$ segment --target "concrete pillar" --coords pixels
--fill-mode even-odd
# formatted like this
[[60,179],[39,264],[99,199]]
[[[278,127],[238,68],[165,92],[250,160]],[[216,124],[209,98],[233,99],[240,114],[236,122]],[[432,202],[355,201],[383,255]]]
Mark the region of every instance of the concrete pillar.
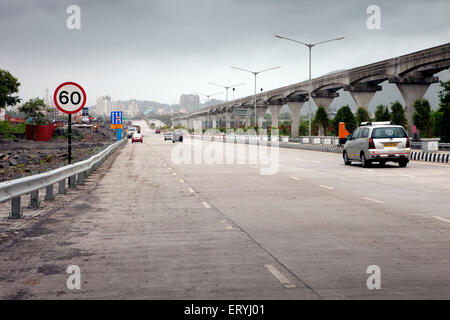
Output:
[[215,129],[217,126],[217,115],[211,115],[211,127]]
[[240,127],[240,118],[239,116],[235,116],[234,119],[234,128],[236,129]]
[[10,218],[13,219],[19,219],[21,216],[21,197],[19,196],[11,199],[11,213]]
[[362,83],[358,84],[350,85],[344,87],[344,91],[349,91],[354,100],[356,104],[357,108],[361,107],[367,110],[370,103],[375,93],[382,90],[381,86]]
[[265,106],[257,106],[256,111],[257,118],[257,122],[258,128],[262,128],[263,123],[264,121],[264,116],[267,110],[267,107]]
[[63,194],[67,193],[66,192],[65,183],[65,179],[60,181],[59,180],[58,187],[58,193]]
[[247,114],[245,116],[245,127],[250,127],[251,125],[251,117],[250,110],[247,110]]
[[414,103],[417,99],[421,99],[424,95],[431,83],[434,83],[439,81],[438,77],[428,77],[426,78],[418,76],[407,76],[403,77],[396,76],[389,78],[389,83],[395,83],[397,87],[402,95],[405,101],[405,115],[408,122],[408,127],[409,135],[412,135],[412,131],[413,121],[412,117],[414,112]]
[[224,114],[226,123],[226,128],[231,128],[231,119],[232,113],[230,110],[229,112],[225,112]]
[[334,99],[335,98],[339,96],[339,94],[335,92],[321,91],[317,91],[319,92],[312,92],[311,96],[318,107],[320,106],[324,107],[327,112],[328,112],[329,107]]
[[272,121],[271,126],[271,128],[278,128],[278,125],[279,113],[282,107],[282,105],[269,105],[268,107],[271,114]]
[[299,115],[302,108],[304,104],[304,102],[287,102],[288,105],[292,114],[291,133],[291,137],[298,137],[299,135],[299,120],[300,116]]

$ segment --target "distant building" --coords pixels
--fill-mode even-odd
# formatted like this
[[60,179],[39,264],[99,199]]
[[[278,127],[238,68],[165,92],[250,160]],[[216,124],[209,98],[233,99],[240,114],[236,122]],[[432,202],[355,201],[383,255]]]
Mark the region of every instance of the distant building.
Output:
[[97,98],[97,105],[96,103],[97,114],[100,116],[108,117],[109,116],[112,109],[111,97],[107,96],[102,96]]
[[180,106],[186,110],[190,112],[194,111],[199,109],[200,103],[200,98],[198,95],[192,94],[184,94],[180,96]]

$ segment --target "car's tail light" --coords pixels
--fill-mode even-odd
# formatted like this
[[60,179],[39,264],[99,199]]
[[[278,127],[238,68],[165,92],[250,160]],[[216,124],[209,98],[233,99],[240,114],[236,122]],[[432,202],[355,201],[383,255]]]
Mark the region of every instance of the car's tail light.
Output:
[[369,138],[369,147],[367,148],[372,149],[376,149],[375,146],[373,139],[374,138]]
[[411,146],[409,137],[405,138],[407,139],[406,142],[405,148],[410,148]]

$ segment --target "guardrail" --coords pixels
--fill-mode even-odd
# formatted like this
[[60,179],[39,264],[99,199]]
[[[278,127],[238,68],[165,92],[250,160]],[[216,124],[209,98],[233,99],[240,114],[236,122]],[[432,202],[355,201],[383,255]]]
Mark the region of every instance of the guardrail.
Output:
[[123,139],[109,146],[104,150],[86,160],[72,164],[53,170],[39,174],[12,180],[0,183],[0,203],[11,200],[11,209],[10,218],[17,219],[21,217],[21,196],[30,194],[30,207],[35,208],[39,207],[39,190],[46,188],[45,200],[50,200],[54,199],[53,188],[55,183],[59,183],[58,193],[66,193],[66,179],[68,179],[68,184],[70,188],[75,188],[77,184],[83,184],[85,178],[100,166],[116,149],[127,141],[127,139]]
[[[411,142],[411,148],[414,149],[418,150],[422,150],[423,144],[423,142]],[[450,150],[450,143],[440,143],[439,141],[438,145],[438,149],[441,150]]]

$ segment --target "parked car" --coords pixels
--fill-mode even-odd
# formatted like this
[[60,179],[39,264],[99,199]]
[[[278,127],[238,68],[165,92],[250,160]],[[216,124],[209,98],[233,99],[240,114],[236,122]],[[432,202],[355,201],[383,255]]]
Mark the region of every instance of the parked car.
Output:
[[183,131],[181,130],[174,130],[172,134],[172,142],[174,143],[178,141],[181,142],[183,142]]
[[172,132],[170,131],[165,131],[164,134],[164,141],[168,140],[172,140]]
[[344,146],[343,155],[344,163],[349,166],[352,161],[356,161],[361,162],[362,167],[369,167],[372,162],[377,162],[384,166],[388,162],[394,162],[398,163],[400,167],[406,167],[409,161],[410,147],[410,140],[404,128],[398,125],[393,125],[389,122],[363,122],[352,134],[348,136],[347,140]]
[[128,138],[132,138],[134,134],[134,133],[138,132],[137,131],[135,127],[128,126],[128,132],[127,136]]
[[143,143],[143,136],[139,133],[135,132],[137,133],[134,133],[131,139],[132,139],[132,143],[136,142],[140,142]]

